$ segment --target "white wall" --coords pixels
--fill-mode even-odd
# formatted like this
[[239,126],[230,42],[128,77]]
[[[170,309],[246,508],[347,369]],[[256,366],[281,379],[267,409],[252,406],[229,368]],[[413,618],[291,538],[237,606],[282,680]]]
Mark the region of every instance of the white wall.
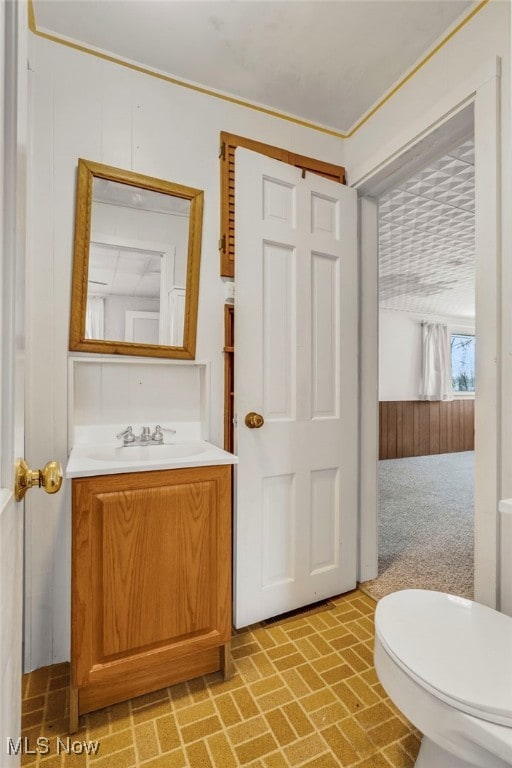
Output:
[[[147,311],[159,313],[160,307],[160,303],[159,299],[126,296],[108,295],[104,297],[104,339],[117,341],[125,339],[126,311]],[[155,337],[158,344],[158,327]]]
[[421,319],[407,312],[402,312],[380,309],[379,314],[379,401],[396,400],[418,400],[421,374]]
[[510,3],[506,0],[493,0],[459,31],[359,129],[345,144],[348,183],[352,185],[357,183],[368,173],[390,158],[405,145],[428,128],[430,115],[432,123],[458,102],[454,99],[460,94],[461,100],[471,93],[480,71],[485,78],[489,67],[498,55],[502,60],[502,116],[504,141],[509,145],[509,135],[506,130],[510,123]]
[[422,371],[422,320],[447,324],[451,332],[464,331],[474,334],[474,324],[466,318],[436,315],[424,315],[403,311],[380,309],[379,314],[379,401],[390,401],[418,400]]
[[[30,64],[33,94],[32,107],[33,137],[30,165],[31,212],[29,226],[27,359],[28,371],[26,458],[34,467],[54,458],[67,463],[67,367],[76,167],[79,157],[161,178],[204,190],[205,195],[196,359],[211,362],[211,440],[223,444],[223,284],[219,274],[218,246],[220,193],[218,152],[220,131],[224,130],[334,163],[343,163],[343,143],[333,137],[147,76],[64,46],[31,36]],[[67,482],[58,496],[33,495],[27,502],[25,667],[29,669],[69,658],[70,488]],[[124,386],[121,372],[117,386]]]
[[70,435],[75,427],[146,424],[152,428],[158,423],[175,425],[179,422],[202,423],[205,414],[203,401],[204,391],[204,366],[186,362],[166,363],[159,359],[153,361],[147,360],[127,366],[108,357],[96,356],[94,362],[74,362],[72,377],[73,397],[70,413]]

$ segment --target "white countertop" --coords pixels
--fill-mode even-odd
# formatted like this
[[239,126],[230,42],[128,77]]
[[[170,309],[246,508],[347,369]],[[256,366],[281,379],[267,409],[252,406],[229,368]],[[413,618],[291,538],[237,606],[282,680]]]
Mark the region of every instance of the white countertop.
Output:
[[237,457],[204,440],[182,441],[169,440],[162,445],[132,446],[124,447],[120,441],[89,443],[79,443],[72,448],[66,469],[66,478],[72,478],[181,468],[233,464],[239,463]]

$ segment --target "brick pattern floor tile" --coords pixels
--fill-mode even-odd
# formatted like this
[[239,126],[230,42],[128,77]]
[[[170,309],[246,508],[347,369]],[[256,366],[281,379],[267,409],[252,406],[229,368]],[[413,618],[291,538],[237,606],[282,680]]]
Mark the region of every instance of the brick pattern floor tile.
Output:
[[[81,717],[79,732],[67,740],[69,664],[58,664],[28,673],[23,680],[23,734],[27,748],[20,763],[32,768],[254,768],[413,768],[422,737],[386,696],[374,671],[372,658],[374,601],[358,589],[334,599],[327,610],[286,620],[267,627],[255,626],[233,633],[234,678],[226,682],[218,672],[133,699]],[[48,739],[49,752],[37,749],[37,737]],[[97,754],[87,753],[83,744],[98,741]]]

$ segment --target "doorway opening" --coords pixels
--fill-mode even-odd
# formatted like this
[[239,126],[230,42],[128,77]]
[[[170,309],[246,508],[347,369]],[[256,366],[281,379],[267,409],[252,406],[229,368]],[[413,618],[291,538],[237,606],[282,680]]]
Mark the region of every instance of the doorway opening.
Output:
[[479,70],[448,100],[433,106],[416,120],[413,126],[403,126],[405,133],[401,131],[368,161],[352,171],[352,185],[360,195],[361,310],[360,317],[360,377],[361,385],[360,414],[359,581],[366,582],[377,577],[377,528],[378,392],[378,319],[377,200],[403,180],[456,146],[456,139],[464,140],[473,134],[475,145],[475,298],[478,352],[475,358],[478,395],[475,401],[474,566],[474,599],[493,608],[500,605],[499,525],[500,469],[502,451],[500,437],[501,412],[500,367],[501,356],[500,335],[502,316],[500,281],[501,248],[500,175],[499,62],[493,62],[486,74]]
[[453,145],[383,193],[378,200],[379,270],[378,305],[379,344],[378,577],[364,585],[375,599],[403,588],[435,589],[472,599],[474,576],[474,454],[475,359],[475,222],[474,138],[472,133],[461,140],[458,136]]

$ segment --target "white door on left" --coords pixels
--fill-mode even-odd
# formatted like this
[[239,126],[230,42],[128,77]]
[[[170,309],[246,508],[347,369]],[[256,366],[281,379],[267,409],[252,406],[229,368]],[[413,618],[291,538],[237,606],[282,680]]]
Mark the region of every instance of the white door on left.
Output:
[[27,112],[27,4],[19,2],[0,3],[0,97],[4,119],[0,129],[0,536],[0,768],[11,768],[20,764],[23,747],[21,739],[21,689],[23,634],[23,545],[24,494],[31,486],[43,486],[50,494],[59,490],[63,472],[57,462],[50,462],[43,471],[31,471],[23,460],[25,438],[24,417],[25,388],[24,383],[26,198]]
[[24,169],[27,91],[26,86],[26,4],[9,2],[0,5],[0,93],[3,120],[0,126],[0,198],[0,274],[0,453],[1,457],[0,474],[0,767],[9,768],[20,763],[18,739],[21,731],[22,619],[23,593],[23,504],[14,502],[13,487],[15,457],[23,455],[24,429],[23,409],[24,391],[23,383],[24,241],[25,224],[24,219],[25,174]]

